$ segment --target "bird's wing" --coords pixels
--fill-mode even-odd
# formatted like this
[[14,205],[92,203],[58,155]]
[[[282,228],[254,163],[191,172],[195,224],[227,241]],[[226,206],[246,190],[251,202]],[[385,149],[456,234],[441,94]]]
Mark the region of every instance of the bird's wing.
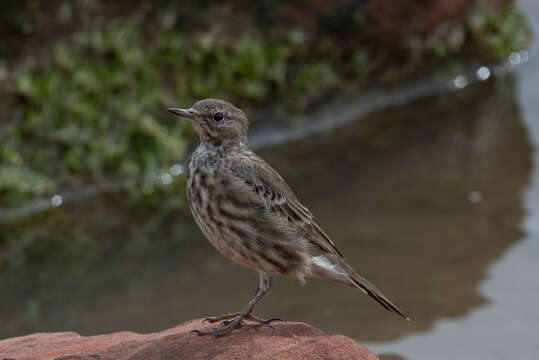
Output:
[[[273,221],[266,221],[266,223],[284,224],[290,232],[294,232],[309,241],[312,246],[318,248],[318,254],[313,257],[314,261],[313,275],[357,287],[373,298],[388,310],[394,312],[407,319],[409,318],[394,304],[381,293],[377,288],[362,277],[350,266],[308,209],[302,205],[284,179],[262,159],[254,153],[246,150],[241,154],[244,158],[232,163],[231,169],[236,179],[236,185],[249,191],[250,195],[257,194],[255,203],[265,208],[265,213],[273,215]],[[263,221],[261,218],[256,221]]]
[[289,186],[281,176],[276,171],[257,155],[249,150],[241,154],[247,161],[239,161],[235,162],[231,169],[236,176],[245,182],[252,190],[256,194],[263,200],[262,202],[274,216],[278,217],[280,223],[291,228],[291,230],[302,235],[306,239],[313,245],[323,252],[335,255],[341,258],[345,258],[342,255],[314,217],[308,208],[302,205]]

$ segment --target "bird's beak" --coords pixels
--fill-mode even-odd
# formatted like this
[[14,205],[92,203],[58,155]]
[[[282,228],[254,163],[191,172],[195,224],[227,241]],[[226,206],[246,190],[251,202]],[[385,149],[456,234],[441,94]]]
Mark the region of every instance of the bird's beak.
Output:
[[193,120],[195,119],[195,114],[196,114],[195,110],[191,108],[187,109],[173,108],[168,108],[167,111],[171,113],[188,119]]

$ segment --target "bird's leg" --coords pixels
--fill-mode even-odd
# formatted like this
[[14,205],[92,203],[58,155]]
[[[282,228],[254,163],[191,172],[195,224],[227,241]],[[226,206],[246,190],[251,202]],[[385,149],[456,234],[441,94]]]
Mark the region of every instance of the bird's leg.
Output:
[[202,322],[206,322],[213,323],[225,320],[225,321],[233,318],[239,315],[240,313],[241,312],[238,312],[234,313],[230,313],[224,314],[220,316],[216,316],[208,317],[203,319]]
[[259,324],[253,325],[254,327],[267,326],[271,327],[270,323],[280,319],[275,319],[263,320],[252,315],[251,312],[256,304],[272,286],[272,276],[265,273],[260,273],[260,283],[257,292],[242,311],[236,314],[226,314],[220,317],[210,318],[206,321],[213,322],[224,320],[225,325],[222,329],[215,328],[211,331],[192,330],[199,336],[210,335],[217,337],[223,336],[229,333],[235,329],[241,327],[244,319],[247,319],[259,322]]
[[[220,322],[224,325],[227,325],[231,320],[240,315],[241,312],[234,313],[230,313],[224,314],[220,316],[216,316],[208,317],[202,320],[202,322],[207,322],[211,323]],[[267,319],[263,319],[248,313],[244,319],[252,321],[260,324],[267,323],[273,321],[278,321],[282,320],[278,318]],[[254,297],[260,290],[260,285],[256,291]]]
[[[240,315],[240,311],[235,313],[227,313],[220,316],[214,316],[205,318],[201,321],[204,323],[205,322],[213,323],[221,321],[223,325],[227,325],[228,321],[226,321],[234,318]],[[244,319],[256,321],[260,320],[263,321],[263,319],[260,319],[254,316],[249,313]],[[256,291],[254,296],[256,296],[260,290],[260,286],[259,286]]]

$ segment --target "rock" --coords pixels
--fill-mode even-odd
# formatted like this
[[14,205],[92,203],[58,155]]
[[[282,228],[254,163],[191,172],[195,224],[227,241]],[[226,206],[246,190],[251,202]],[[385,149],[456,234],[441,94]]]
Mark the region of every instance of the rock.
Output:
[[194,329],[211,329],[215,324],[201,324],[201,320],[194,320],[158,333],[142,334],[130,332],[120,332],[111,334],[91,336],[82,336],[74,332],[46,333],[38,333],[0,341],[0,360],[32,360],[36,359],[67,360],[128,360],[142,359],[147,360],[188,359],[192,360],[205,359],[346,359],[373,360],[378,359],[374,354],[351,339],[342,335],[328,334],[305,323],[287,322],[276,323],[273,328],[252,329],[245,328],[234,331],[231,335],[216,339],[210,336],[199,337],[190,331]]

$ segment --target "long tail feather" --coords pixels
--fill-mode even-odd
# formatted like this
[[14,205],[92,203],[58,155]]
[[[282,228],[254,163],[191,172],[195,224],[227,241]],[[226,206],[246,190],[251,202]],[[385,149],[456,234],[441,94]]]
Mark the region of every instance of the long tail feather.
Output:
[[374,299],[385,308],[389,311],[393,312],[410,321],[410,319],[403,311],[382,294],[381,291],[364,278],[357,274],[351,279],[355,286],[359,288]]
[[408,316],[385,296],[383,293],[367,280],[358,274],[344,259],[335,256],[321,255],[313,258],[313,276],[324,278],[361,289],[364,293],[370,296],[386,309],[399,315],[407,320],[411,320]]

